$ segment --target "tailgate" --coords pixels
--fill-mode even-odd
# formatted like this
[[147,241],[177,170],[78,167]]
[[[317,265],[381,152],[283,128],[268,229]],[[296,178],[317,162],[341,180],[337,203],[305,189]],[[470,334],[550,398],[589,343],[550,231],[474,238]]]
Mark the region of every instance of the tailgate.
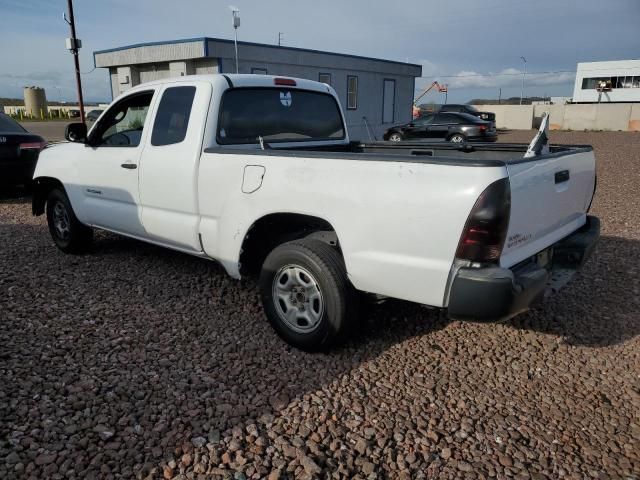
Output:
[[500,263],[504,267],[509,267],[541,251],[565,237],[583,225],[593,195],[595,182],[595,158],[591,148],[576,148],[575,150],[519,160],[507,165],[511,191],[511,211],[508,231],[503,250]]

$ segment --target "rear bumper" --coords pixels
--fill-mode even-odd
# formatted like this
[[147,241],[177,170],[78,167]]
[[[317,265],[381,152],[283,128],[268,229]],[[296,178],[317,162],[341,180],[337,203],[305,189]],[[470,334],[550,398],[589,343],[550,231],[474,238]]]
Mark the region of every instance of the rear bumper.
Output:
[[518,269],[510,269],[498,267],[476,268],[463,267],[459,269],[452,283],[449,299],[448,316],[454,319],[471,319],[488,321],[507,319],[526,310],[543,296],[554,270],[576,271],[580,269],[592,254],[600,236],[600,220],[594,216],[587,216],[587,222],[582,228],[552,246],[553,250],[553,261],[550,269],[540,266],[533,261]]
[[6,185],[10,185],[26,183],[30,183],[33,177],[34,172],[37,160],[37,158],[21,158],[16,160],[10,160],[0,161],[0,168],[2,172],[0,176],[0,184]]

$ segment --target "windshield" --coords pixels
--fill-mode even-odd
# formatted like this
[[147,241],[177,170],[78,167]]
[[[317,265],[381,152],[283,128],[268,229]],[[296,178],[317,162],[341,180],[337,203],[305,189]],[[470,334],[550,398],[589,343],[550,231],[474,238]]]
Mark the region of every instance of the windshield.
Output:
[[467,110],[469,111],[476,112],[477,114],[478,110],[472,105],[466,105]]
[[24,133],[27,131],[15,121],[6,115],[0,112],[0,132],[5,133]]
[[225,92],[221,102],[217,136],[218,144],[236,144],[259,143],[259,137],[268,142],[283,142],[331,140],[345,139],[345,131],[339,107],[333,96],[318,92],[281,88],[235,88]]

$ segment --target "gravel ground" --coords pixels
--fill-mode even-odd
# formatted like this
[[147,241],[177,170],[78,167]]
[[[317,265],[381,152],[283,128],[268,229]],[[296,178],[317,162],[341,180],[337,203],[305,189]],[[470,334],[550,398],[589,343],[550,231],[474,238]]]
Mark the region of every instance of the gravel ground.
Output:
[[[603,219],[603,237],[594,258],[566,288],[535,310],[503,324],[450,322],[436,311],[395,300],[369,310],[349,344],[329,354],[305,354],[292,349],[279,340],[264,320],[254,284],[230,280],[216,264],[111,235],[99,234],[92,254],[68,257],[54,248],[42,217],[31,217],[28,199],[11,197],[0,200],[0,478],[341,478],[640,478],[640,265],[640,134],[626,133],[552,133],[553,142],[594,144],[599,161],[599,190],[592,210]],[[502,134],[501,141],[529,141],[532,131]]]

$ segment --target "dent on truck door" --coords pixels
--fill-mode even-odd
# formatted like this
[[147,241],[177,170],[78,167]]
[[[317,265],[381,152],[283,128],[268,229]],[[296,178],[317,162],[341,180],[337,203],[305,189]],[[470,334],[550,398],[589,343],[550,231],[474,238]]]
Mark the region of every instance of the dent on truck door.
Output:
[[158,104],[149,141],[142,155],[140,178],[140,199],[142,207],[142,217],[146,232],[151,238],[189,250],[201,251],[199,236],[199,215],[197,197],[197,180],[202,141],[204,134],[204,121],[208,111],[211,94],[211,85],[206,82],[181,82],[177,84],[169,84],[160,91]]
[[90,224],[132,235],[143,236],[144,230],[139,210],[138,170],[148,122],[147,115],[154,93],[153,89],[131,94],[110,107],[90,133],[90,138],[77,164],[80,178],[83,184],[81,185],[87,220]]

